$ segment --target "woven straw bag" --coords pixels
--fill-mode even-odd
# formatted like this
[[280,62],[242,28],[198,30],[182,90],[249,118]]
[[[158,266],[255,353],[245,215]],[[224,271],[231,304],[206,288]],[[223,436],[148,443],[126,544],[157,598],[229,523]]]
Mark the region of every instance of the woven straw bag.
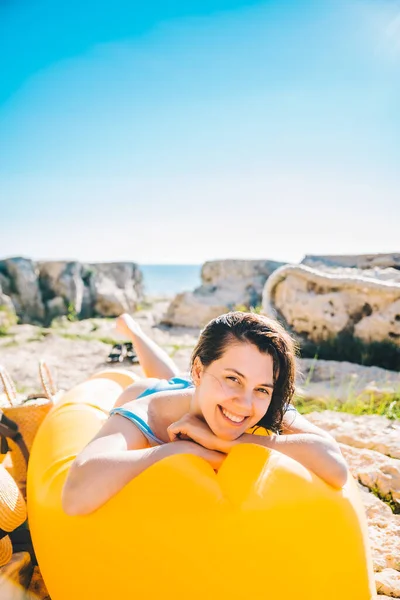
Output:
[[0,464],[0,567],[6,565],[11,559],[13,550],[11,540],[8,534],[24,523],[27,517],[26,505],[21,493],[11,476]]
[[52,407],[54,402],[54,398],[57,394],[51,374],[45,362],[40,360],[39,367],[39,372],[44,391],[42,396],[34,395],[23,398],[19,397],[14,384],[9,374],[4,367],[0,367],[0,379],[4,392],[3,397],[5,401],[0,407],[5,416],[18,426],[18,430],[26,447],[25,450],[15,439],[7,438],[8,443],[11,454],[13,467],[12,474],[24,496],[26,491],[27,462],[34,438],[41,423]]

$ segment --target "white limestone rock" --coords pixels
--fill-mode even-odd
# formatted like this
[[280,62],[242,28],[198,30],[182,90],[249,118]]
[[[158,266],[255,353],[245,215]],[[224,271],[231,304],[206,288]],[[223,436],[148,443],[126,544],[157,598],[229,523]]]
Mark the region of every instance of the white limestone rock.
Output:
[[184,292],[177,295],[172,301],[168,307],[166,314],[162,317],[162,323],[170,325],[192,328],[202,328],[212,319],[221,314],[228,312],[229,308],[225,298],[219,298],[217,294],[209,297],[190,292]]
[[400,460],[391,458],[384,455],[379,452],[362,448],[354,448],[345,444],[340,444],[340,448],[352,474],[358,481],[371,490],[375,491],[380,497],[386,500],[393,500],[398,509],[400,509]]
[[389,569],[400,570],[400,516],[393,514],[388,505],[383,502],[361,485],[359,485],[361,496],[366,513],[368,528],[368,532],[372,556],[374,571],[379,572],[385,569]]
[[142,274],[138,267],[135,263],[127,262],[120,262],[116,263],[98,263],[89,265],[92,270],[90,282],[91,295],[93,299],[94,311],[96,316],[115,317],[124,312],[134,312],[138,304],[142,298]]
[[393,569],[385,569],[375,575],[375,579],[378,593],[382,593],[387,595],[392,598],[400,598],[400,573]]
[[313,266],[325,265],[328,266],[336,266],[363,269],[369,269],[374,267],[385,268],[395,268],[400,269],[400,253],[391,253],[387,254],[375,254],[353,255],[306,255],[305,257],[301,262],[306,265]]
[[298,394],[307,400],[316,400],[326,407],[337,402],[342,403],[351,400],[370,401],[374,402],[380,399],[389,397],[394,400],[400,395],[400,373],[373,366],[365,366],[345,361],[319,360],[303,358],[298,360]]
[[329,432],[337,441],[354,447],[374,450],[392,458],[400,459],[400,420],[391,420],[379,415],[366,415],[356,416],[345,413],[333,411],[324,411],[307,414],[307,419],[316,425]]
[[389,341],[400,345],[400,275],[398,270],[390,269],[394,274],[387,278],[376,269],[372,275],[365,272],[355,274],[352,269],[336,269],[332,271],[312,268],[302,265],[287,265],[277,269],[268,279],[263,290],[263,309],[266,314],[273,316],[281,316],[293,332],[314,342],[325,341],[345,332],[349,332],[366,343],[377,341]]
[[266,260],[222,260],[206,262],[203,266],[201,275],[202,285],[193,292],[185,292],[177,295],[171,303],[162,322],[171,325],[201,328],[211,319],[221,314],[239,307],[254,307],[260,304],[262,292],[265,282],[274,270],[284,263]]

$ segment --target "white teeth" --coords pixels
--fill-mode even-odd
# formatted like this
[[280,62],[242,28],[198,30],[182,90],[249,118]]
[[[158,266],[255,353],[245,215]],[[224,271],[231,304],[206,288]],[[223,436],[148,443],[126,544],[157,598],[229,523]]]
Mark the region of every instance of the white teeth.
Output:
[[231,413],[225,409],[226,408],[221,407],[223,413],[227,418],[236,423],[240,423],[244,421],[246,417],[239,417]]

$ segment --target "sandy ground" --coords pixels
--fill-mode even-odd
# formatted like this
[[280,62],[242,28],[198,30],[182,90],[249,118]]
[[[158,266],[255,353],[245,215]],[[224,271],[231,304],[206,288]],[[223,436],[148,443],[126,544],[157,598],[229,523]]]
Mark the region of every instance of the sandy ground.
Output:
[[[95,373],[110,366],[107,357],[112,347],[112,342],[123,340],[116,330],[113,319],[92,319],[76,322],[61,319],[48,329],[31,325],[18,325],[10,329],[9,334],[0,338],[0,362],[9,372],[14,380],[19,392],[26,394],[35,392],[41,389],[38,373],[38,363],[41,358],[48,363],[61,389],[69,389]],[[191,351],[195,344],[199,333],[198,329],[191,330],[184,328],[169,328],[157,324],[168,305],[168,300],[157,301],[150,309],[141,310],[133,315],[146,332],[173,357],[182,372],[188,371]],[[142,374],[140,367],[126,360],[122,363],[113,363],[111,367],[124,368]]]

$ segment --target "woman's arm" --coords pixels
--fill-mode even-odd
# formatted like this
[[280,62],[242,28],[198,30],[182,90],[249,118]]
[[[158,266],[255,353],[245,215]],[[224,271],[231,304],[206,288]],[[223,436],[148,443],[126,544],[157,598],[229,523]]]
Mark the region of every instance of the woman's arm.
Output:
[[289,410],[283,415],[282,426],[282,433],[287,434],[306,433],[310,433],[324,437],[330,440],[335,440],[330,434],[319,427],[315,425],[309,421],[302,415],[296,410]]
[[347,482],[348,471],[346,463],[335,440],[315,433],[294,433],[286,435],[259,436],[250,434],[244,434],[236,441],[240,443],[255,443],[280,452],[296,460],[330,485],[336,488],[340,488]]
[[246,439],[240,440],[263,445],[269,448],[277,450],[296,460],[333,487],[340,488],[346,483],[348,472],[347,465],[342,455],[338,444],[330,434],[310,422],[297,411],[290,410],[285,413],[282,423],[282,428],[284,435],[267,437],[251,436],[251,440],[245,435]]
[[179,434],[191,439],[205,447],[213,450],[227,453],[236,445],[240,443],[255,443],[280,452],[296,460],[334,487],[341,488],[347,480],[347,466],[337,443],[329,434],[325,435],[321,430],[310,423],[300,415],[296,418],[296,428],[292,425],[294,433],[286,435],[259,436],[252,434],[243,434],[235,440],[222,440],[213,433],[206,423],[194,415],[186,414],[179,421],[172,423],[167,432],[172,442]]
[[[338,463],[334,471],[343,470],[342,477],[344,482],[346,481],[348,469],[347,464],[343,457],[339,446],[331,434],[312,423],[299,413],[299,412],[291,410],[286,412],[282,421],[283,433],[288,434],[311,434],[319,436],[331,442],[330,449],[329,451],[332,458]],[[343,484],[335,486],[333,482],[334,487],[342,487]],[[339,476],[338,484],[342,483]],[[323,479],[327,480],[326,476],[322,476]]]
[[186,441],[180,441],[150,448],[146,447],[148,441],[136,426],[120,415],[112,415],[97,435],[76,458],[72,465],[64,486],[62,497],[62,505],[65,512],[69,515],[84,515],[92,512],[101,506],[144,470],[163,458],[176,454],[188,453],[197,455],[208,461],[214,469],[218,469],[225,456],[221,453],[206,449],[192,442]]

